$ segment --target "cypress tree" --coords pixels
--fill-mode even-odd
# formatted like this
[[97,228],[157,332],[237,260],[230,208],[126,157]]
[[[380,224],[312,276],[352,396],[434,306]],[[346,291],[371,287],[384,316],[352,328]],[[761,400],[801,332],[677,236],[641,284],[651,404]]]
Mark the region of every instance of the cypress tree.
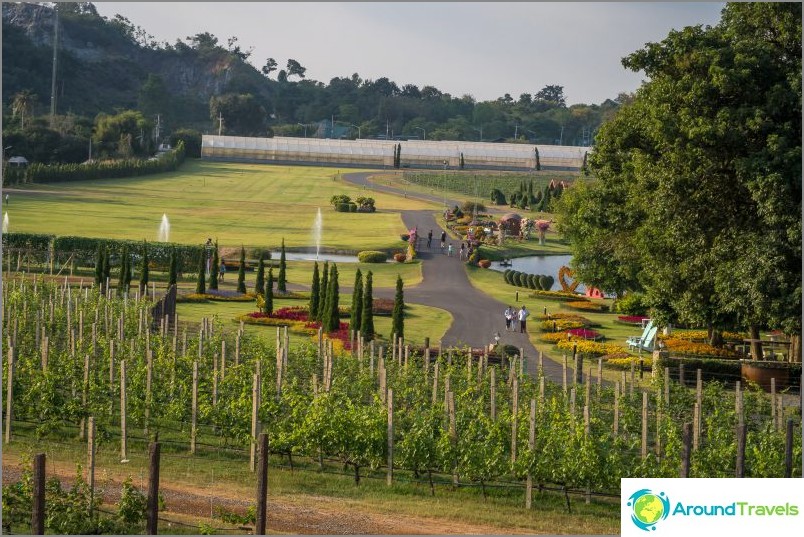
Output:
[[96,286],[101,287],[103,282],[104,260],[104,256],[102,246],[99,242],[96,255],[95,268],[94,279]]
[[372,272],[368,271],[363,289],[363,304],[361,318],[361,325],[360,332],[365,341],[370,341],[374,339],[373,306],[372,281]]
[[322,326],[326,332],[330,332],[337,331],[340,323],[339,314],[339,294],[338,273],[336,264],[333,264],[330,270],[328,285],[327,299],[324,313],[323,314]]
[[141,262],[141,270],[140,281],[139,286],[141,295],[144,294],[146,288],[149,282],[149,263],[147,241],[143,241],[143,250]]
[[362,274],[359,267],[356,272],[351,306],[350,329],[355,331],[359,331],[362,312],[362,299],[363,285]]
[[309,305],[309,312],[308,317],[311,321],[316,319],[318,310],[319,301],[320,285],[318,264],[316,260],[314,264],[313,276],[311,286],[311,291]]
[[205,283],[206,285],[206,255],[204,250],[202,249],[199,256],[198,273],[196,289],[196,294],[205,294],[206,292]]
[[277,291],[282,294],[287,294],[286,283],[286,259],[284,238],[282,239],[281,250],[279,268],[279,272],[277,282]]
[[327,299],[328,287],[328,273],[329,269],[328,264],[328,260],[324,262],[322,273],[319,294],[318,306],[317,311],[316,320],[321,321],[323,324],[324,318],[325,304]]
[[527,191],[528,201],[528,205],[532,205],[533,204],[535,200],[533,190],[533,183],[532,179],[531,179],[528,184]]
[[218,244],[216,240],[212,254],[212,261],[210,266],[209,283],[209,290],[217,290],[219,285],[219,259]]
[[264,290],[265,284],[265,277],[264,262],[262,254],[260,254],[257,273],[256,277],[255,288],[255,294],[262,294]]
[[132,273],[131,258],[127,248],[126,249],[124,254],[125,268],[125,274],[124,289],[126,293],[129,291],[132,278]]
[[464,169],[465,165],[464,154],[462,151],[460,154],[460,169]]
[[240,264],[238,272],[238,284],[237,289],[238,293],[246,294],[245,277],[245,250],[243,246],[241,246],[240,260]]
[[273,278],[272,267],[269,267],[268,277],[263,290],[264,294],[264,302],[263,313],[270,315],[273,310],[273,285],[274,281]]
[[548,212],[550,207],[551,197],[552,192],[548,185],[544,188],[542,200],[541,205],[541,211]]
[[536,171],[540,171],[541,170],[540,159],[538,148],[534,146],[535,157],[536,167]]
[[107,247],[104,247],[103,275],[103,287],[107,286],[107,282],[109,282],[111,278],[110,255]]
[[177,284],[177,275],[178,271],[177,262],[177,257],[175,247],[173,247],[170,254],[169,277],[168,287],[173,286]]
[[117,288],[117,293],[120,297],[127,291],[126,282],[126,278],[128,267],[128,251],[127,246],[123,246],[122,255],[121,253],[120,269]]
[[404,337],[404,305],[403,282],[400,275],[397,276],[396,289],[392,319],[392,333],[396,335],[397,338]]

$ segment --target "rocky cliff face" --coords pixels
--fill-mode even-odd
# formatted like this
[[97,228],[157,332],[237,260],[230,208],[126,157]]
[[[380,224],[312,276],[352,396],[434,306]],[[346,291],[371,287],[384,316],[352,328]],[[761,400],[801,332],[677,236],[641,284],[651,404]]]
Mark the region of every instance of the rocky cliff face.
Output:
[[[206,108],[211,97],[232,90],[229,86],[234,79],[245,80],[252,92],[266,99],[269,94],[267,82],[254,67],[222,49],[200,51],[185,45],[162,48],[149,48],[140,45],[120,26],[93,13],[61,13],[60,17],[59,40],[59,110],[64,113],[68,110],[90,115],[103,111],[110,112],[115,108],[136,106],[140,88],[150,73],[160,76],[172,97],[179,97],[192,103],[197,115]],[[54,33],[55,11],[49,6],[32,3],[2,3],[3,28],[17,29],[13,36],[3,39],[4,100],[22,89],[37,89],[41,101],[48,101],[52,51]],[[36,50],[36,62],[24,61],[14,49]]]

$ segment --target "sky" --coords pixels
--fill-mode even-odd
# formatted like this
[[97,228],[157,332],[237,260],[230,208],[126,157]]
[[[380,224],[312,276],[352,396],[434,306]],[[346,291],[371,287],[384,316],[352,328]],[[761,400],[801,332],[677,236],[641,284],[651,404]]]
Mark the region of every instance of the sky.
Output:
[[648,43],[661,41],[669,32],[686,26],[717,24],[724,3],[715,2],[331,2],[95,2],[99,14],[109,17],[121,14],[159,40],[171,42],[205,31],[214,34],[225,47],[228,37],[236,36],[242,50],[254,49],[249,61],[259,68],[272,56],[282,69],[290,57],[307,68],[306,78],[328,83],[333,77],[347,77],[357,72],[364,80],[386,77],[398,84],[430,85],[454,96],[471,95],[478,101],[494,100],[508,93],[516,100],[522,93],[535,93],[548,84],[563,85],[567,104],[598,104],[623,92],[636,91],[645,76],[622,68],[621,59]]

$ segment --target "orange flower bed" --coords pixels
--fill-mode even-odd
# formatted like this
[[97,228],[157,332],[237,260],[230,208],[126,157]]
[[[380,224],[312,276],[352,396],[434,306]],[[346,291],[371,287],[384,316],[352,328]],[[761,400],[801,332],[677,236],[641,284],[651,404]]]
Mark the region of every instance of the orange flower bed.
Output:
[[698,343],[676,337],[667,337],[662,339],[667,349],[673,353],[694,355],[707,356],[715,356],[725,358],[732,358],[736,359],[742,357],[739,353],[726,349],[719,349],[705,343]]

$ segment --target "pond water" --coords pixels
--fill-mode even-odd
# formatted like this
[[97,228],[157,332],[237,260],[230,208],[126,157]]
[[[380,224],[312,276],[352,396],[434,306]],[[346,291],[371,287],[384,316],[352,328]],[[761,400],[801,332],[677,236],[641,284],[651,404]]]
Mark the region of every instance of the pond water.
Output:
[[[328,261],[338,263],[357,263],[358,261],[357,256],[350,255],[334,254],[319,253],[317,261],[321,262]],[[313,252],[308,253],[300,252],[286,252],[286,260],[291,261],[316,261],[316,254]],[[281,256],[281,251],[272,251],[271,256],[272,260],[279,260]]]
[[[547,256],[532,256],[513,258],[510,266],[502,266],[500,261],[496,261],[492,262],[490,269],[502,272],[508,269],[516,270],[524,273],[533,274],[548,275],[554,277],[554,283],[551,289],[554,291],[562,289],[558,278],[559,269],[563,266],[568,266],[573,256],[567,255],[549,255]],[[575,292],[584,293],[586,289],[584,285],[580,283]]]

